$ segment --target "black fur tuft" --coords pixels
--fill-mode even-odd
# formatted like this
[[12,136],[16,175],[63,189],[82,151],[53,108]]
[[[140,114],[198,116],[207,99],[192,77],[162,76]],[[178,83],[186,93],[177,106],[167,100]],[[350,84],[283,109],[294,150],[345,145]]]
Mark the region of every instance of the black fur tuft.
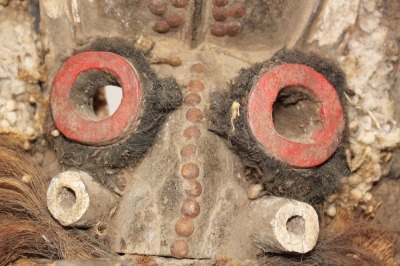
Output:
[[[105,174],[106,170],[109,169],[113,172],[124,167],[138,163],[154,142],[159,131],[169,113],[179,107],[182,101],[182,94],[181,89],[173,78],[158,79],[154,72],[150,69],[148,62],[142,53],[138,51],[121,39],[98,39],[86,49],[78,51],[77,53],[88,51],[103,51],[115,53],[123,57],[127,60],[135,67],[140,78],[144,96],[142,103],[143,107],[141,113],[140,122],[135,130],[123,139],[112,144],[101,146],[91,146],[78,143],[72,141],[63,136],[55,138],[48,136],[48,140],[52,143],[60,161],[64,166],[76,168],[86,171],[97,177],[99,182],[109,187],[114,187],[116,181]],[[85,74],[81,74],[74,85],[75,89],[79,90],[91,88],[95,90],[100,87],[107,85],[118,85],[116,79],[111,74],[101,71],[90,71]],[[55,128],[52,116],[49,114],[47,120],[47,132],[51,132]]]
[[[209,130],[227,139],[228,145],[238,153],[245,165],[246,176],[251,182],[264,184],[265,194],[292,198],[310,203],[316,203],[321,201],[326,197],[339,189],[339,178],[349,173],[345,158],[345,147],[347,128],[341,144],[333,156],[321,165],[312,168],[302,169],[293,167],[267,154],[257,143],[252,134],[247,121],[247,105],[249,92],[262,74],[273,67],[286,63],[295,63],[307,65],[325,76],[328,81],[334,86],[343,104],[346,83],[344,74],[334,62],[326,59],[322,59],[316,55],[296,51],[280,50],[270,60],[254,65],[250,69],[241,70],[240,74],[231,82],[229,91],[214,93],[211,98],[209,124]],[[240,115],[235,121],[235,131],[231,131],[230,111],[231,105],[235,101],[241,104]]]

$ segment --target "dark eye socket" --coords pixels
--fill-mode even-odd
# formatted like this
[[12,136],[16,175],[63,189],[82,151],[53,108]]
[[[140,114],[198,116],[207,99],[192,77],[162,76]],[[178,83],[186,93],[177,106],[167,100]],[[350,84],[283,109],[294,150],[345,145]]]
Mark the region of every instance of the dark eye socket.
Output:
[[[265,152],[279,160],[295,167],[307,168],[317,166],[329,159],[341,143],[344,127],[344,116],[340,100],[335,90],[331,84],[325,77],[306,65],[296,64],[281,64],[263,73],[249,93],[249,97],[247,109],[248,122],[251,131],[258,143],[264,148]],[[287,114],[285,118],[282,113]],[[305,113],[306,109],[310,112]]]
[[[143,94],[141,83],[134,67],[122,57],[114,53],[98,51],[91,51],[78,54],[71,57],[65,62],[57,74],[53,82],[51,97],[51,105],[54,122],[57,129],[66,137],[76,142],[92,145],[102,145],[114,142],[124,137],[127,132],[135,125],[140,115],[141,105]],[[107,85],[120,85],[123,92],[123,96],[120,106],[113,116],[107,119],[100,120],[94,115],[91,100],[95,92],[99,88]]]
[[278,134],[283,137],[294,142],[302,143],[306,144],[311,142],[312,134],[316,131],[322,130],[324,125],[321,116],[321,101],[308,89],[298,85],[293,86],[288,86],[281,89],[280,90],[274,103],[273,102],[272,113],[273,124],[277,133]]
[[[123,40],[117,39],[98,39],[87,49],[80,52],[66,60],[55,77],[52,88],[50,108],[46,123],[46,127],[49,142],[53,145],[59,159],[65,166],[77,168],[88,172],[93,176],[105,176],[106,169],[114,169],[110,173],[129,165],[133,165],[139,161],[153,143],[160,129],[169,113],[180,105],[182,101],[182,91],[173,78],[159,79],[151,69],[144,55],[136,50]],[[120,105],[114,114],[104,119],[100,119],[93,113],[92,99],[97,89],[106,85],[116,85],[122,89],[123,95]],[[62,134],[58,137],[50,133],[57,129]]]
[[[297,51],[282,50],[269,60],[243,71],[231,82],[230,91],[213,94],[210,110],[209,129],[227,139],[231,146],[240,156],[244,164],[247,176],[251,182],[263,184],[266,194],[288,197],[312,203],[320,201],[339,187],[338,179],[349,171],[344,158],[345,124],[345,116],[342,104],[342,96],[345,85],[343,72],[334,63],[311,54],[307,54]],[[235,108],[239,109],[240,117],[236,113]]]

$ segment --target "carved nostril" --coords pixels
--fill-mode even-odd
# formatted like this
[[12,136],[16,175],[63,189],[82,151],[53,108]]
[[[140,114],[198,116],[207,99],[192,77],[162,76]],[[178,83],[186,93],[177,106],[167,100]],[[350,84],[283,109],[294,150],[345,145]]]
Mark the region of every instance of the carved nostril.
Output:
[[296,215],[289,218],[286,223],[286,228],[289,233],[294,234],[299,236],[303,236],[305,233],[305,222],[304,218],[298,215]]
[[276,253],[287,252],[306,253],[313,249],[318,239],[319,229],[318,215],[311,205],[291,199],[276,197],[265,197],[252,201],[250,205],[249,220],[250,229],[254,234],[253,236],[257,246],[265,252],[272,252]]
[[65,226],[89,228],[94,226],[99,221],[108,215],[111,211],[116,202],[113,194],[105,188],[93,180],[93,178],[85,172],[81,171],[70,170],[60,173],[51,180],[47,193],[47,205],[50,212],[55,219]]
[[68,187],[63,187],[60,189],[60,193],[58,194],[58,198],[57,198],[59,202],[60,208],[66,210],[72,209],[73,206],[76,202],[76,194],[74,190]]

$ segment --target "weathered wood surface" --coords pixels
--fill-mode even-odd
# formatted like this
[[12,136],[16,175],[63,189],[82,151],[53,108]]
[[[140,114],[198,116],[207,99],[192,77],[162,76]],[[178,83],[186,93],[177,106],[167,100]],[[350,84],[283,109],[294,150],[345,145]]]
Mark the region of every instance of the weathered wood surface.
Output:
[[[349,208],[360,207],[368,213],[374,213],[378,204],[371,193],[373,184],[388,172],[391,152],[400,143],[399,114],[399,46],[398,3],[394,1],[362,0],[356,1],[334,0],[324,1],[323,5],[315,1],[246,1],[246,15],[236,21],[241,23],[242,32],[234,37],[216,37],[211,34],[211,26],[214,22],[211,1],[189,1],[186,8],[180,9],[168,4],[168,14],[176,13],[184,17],[184,24],[177,29],[171,29],[165,35],[153,31],[153,24],[162,18],[149,12],[148,1],[126,1],[40,0],[40,33],[29,28],[33,22],[28,14],[29,7],[16,5],[13,0],[8,6],[1,6],[2,64],[11,68],[2,68],[0,118],[0,131],[4,136],[14,132],[23,136],[19,142],[27,150],[41,132],[46,100],[54,77],[63,59],[98,37],[122,37],[145,50],[155,43],[150,55],[155,62],[161,58],[179,57],[183,64],[177,68],[162,64],[153,65],[153,69],[162,77],[173,76],[185,88],[191,79],[200,79],[206,84],[198,109],[207,110],[210,92],[227,88],[227,82],[237,74],[239,69],[269,58],[274,52],[283,47],[311,50],[335,58],[346,73],[349,87],[348,101],[350,135],[349,149],[352,153],[348,161],[352,174],[344,180],[344,191],[328,199],[327,215],[334,216],[338,207]],[[180,214],[180,205],[184,198],[184,183],[179,172],[183,161],[178,153],[185,142],[183,132],[191,123],[184,118],[188,107],[184,106],[170,117],[157,142],[138,167],[125,169],[119,176],[127,181],[119,208],[111,223],[109,234],[115,252],[170,256],[170,246],[176,236],[174,226]],[[203,186],[203,193],[200,199],[201,213],[195,220],[195,233],[188,239],[191,258],[210,258],[223,254],[242,257],[246,254],[257,254],[254,248],[244,249],[237,243],[247,244],[238,233],[233,234],[231,229],[241,225],[237,211],[247,204],[246,183],[240,161],[218,137],[208,132],[204,118],[198,125],[202,135],[197,143],[199,153],[196,159],[202,169],[199,180]],[[207,73],[194,73],[189,70],[194,63],[206,65]],[[41,63],[47,68],[48,77],[41,94],[38,83],[45,80]],[[144,242],[146,230],[155,231],[157,237]],[[37,160],[43,163],[43,155],[38,153]],[[128,235],[136,230],[138,238]],[[30,102],[38,107],[32,110]],[[155,257],[161,261],[169,259]]]

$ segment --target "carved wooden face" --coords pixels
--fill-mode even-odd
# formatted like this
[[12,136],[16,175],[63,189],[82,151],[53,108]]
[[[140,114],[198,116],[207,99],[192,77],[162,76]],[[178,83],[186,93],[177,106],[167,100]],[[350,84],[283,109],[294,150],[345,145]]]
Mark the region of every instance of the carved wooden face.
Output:
[[[47,65],[53,65],[48,86],[51,90],[50,109],[46,125],[48,136],[64,169],[82,170],[92,176],[105,198],[97,197],[103,211],[98,219],[107,222],[105,234],[115,251],[120,253],[199,258],[211,258],[222,254],[240,258],[255,258],[258,252],[253,243],[252,220],[268,211],[262,207],[252,208],[248,201],[266,195],[291,198],[315,204],[337,189],[337,179],[347,171],[343,155],[344,112],[342,106],[344,74],[332,63],[315,55],[285,50],[275,53],[284,47],[306,49],[302,39],[307,33],[309,24],[319,5],[319,1],[183,1],[73,1],[69,10],[43,0],[50,54],[46,57]],[[112,85],[122,88],[122,100],[116,112],[107,118],[95,116],[93,108],[97,88]],[[286,220],[302,215],[294,212]],[[60,59],[70,57],[60,65]]]

